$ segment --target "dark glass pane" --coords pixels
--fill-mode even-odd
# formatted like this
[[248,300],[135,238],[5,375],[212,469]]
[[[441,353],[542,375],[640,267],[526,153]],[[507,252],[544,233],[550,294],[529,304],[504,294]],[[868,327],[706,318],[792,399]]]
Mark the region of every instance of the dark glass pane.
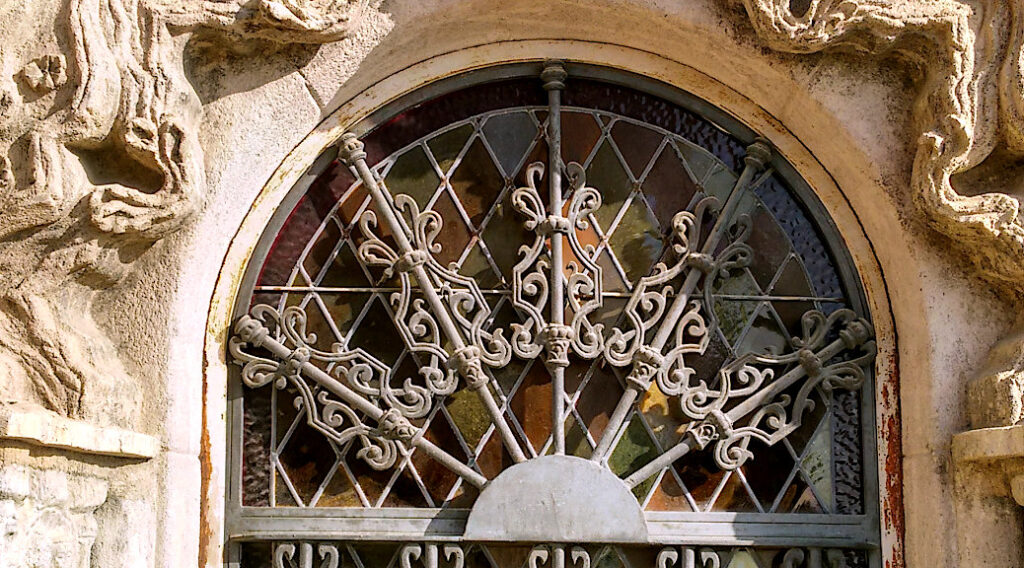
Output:
[[489,118],[483,127],[483,131],[505,173],[505,177],[511,177],[517,170],[526,152],[539,135],[538,127],[528,113],[524,111],[510,113],[497,115]]
[[624,168],[610,144],[604,143],[597,151],[587,170],[586,177],[588,186],[598,189],[602,195],[602,205],[595,214],[598,222],[605,233],[609,231],[611,225],[622,206],[632,191],[632,184]]
[[565,111],[561,114],[562,137],[562,158],[565,163],[576,162],[583,165],[592,152],[601,134],[601,128],[595,117],[588,113]]
[[675,479],[671,472],[667,472],[663,477],[660,483],[653,493],[647,505],[647,510],[660,511],[691,511],[692,507],[687,499],[684,491]]
[[646,127],[622,120],[618,120],[612,127],[611,134],[635,178],[640,179],[662,141],[664,137],[659,133]]
[[442,229],[433,242],[441,246],[441,250],[433,255],[440,265],[445,267],[454,262],[458,261],[469,244],[471,239],[471,234],[448,191],[442,191],[431,208],[441,215],[443,224]]
[[451,185],[466,211],[474,226],[479,227],[505,185],[504,178],[495,165],[490,155],[480,140],[476,139],[451,176]]
[[691,178],[679,157],[671,146],[666,146],[658,157],[642,185],[642,190],[657,218],[663,232],[669,232],[672,227],[672,220],[677,213],[686,209],[699,187]]
[[472,125],[466,124],[448,131],[428,141],[427,144],[437,163],[443,175],[449,175],[452,166],[459,155],[462,151],[474,130]]
[[416,146],[398,157],[384,179],[385,184],[392,195],[406,194],[414,198],[420,209],[424,209],[427,203],[438,188],[440,180],[434,167],[421,147]]

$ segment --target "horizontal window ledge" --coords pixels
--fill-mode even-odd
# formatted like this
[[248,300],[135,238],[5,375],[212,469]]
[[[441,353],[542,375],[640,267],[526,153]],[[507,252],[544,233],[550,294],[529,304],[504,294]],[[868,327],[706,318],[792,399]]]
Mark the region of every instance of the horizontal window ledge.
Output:
[[8,440],[32,445],[66,450],[84,454],[109,456],[130,459],[150,459],[159,452],[160,442],[155,437],[113,426],[100,426],[61,416],[49,410],[17,403],[0,403],[0,444]]

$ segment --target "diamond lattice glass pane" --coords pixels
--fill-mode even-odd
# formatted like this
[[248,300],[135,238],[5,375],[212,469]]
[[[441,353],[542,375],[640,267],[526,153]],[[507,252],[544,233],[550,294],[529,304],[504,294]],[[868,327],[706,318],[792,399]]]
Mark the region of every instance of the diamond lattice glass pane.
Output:
[[438,187],[440,180],[434,166],[422,148],[418,146],[411,149],[398,157],[387,173],[384,180],[389,190],[394,194],[407,194],[414,198],[421,209],[425,207],[427,203]]
[[506,114],[501,114],[488,118],[483,127],[483,132],[497,157],[506,177],[511,177],[517,170],[526,152],[538,136],[538,128],[527,111],[519,111]]
[[[266,257],[248,278],[256,287],[240,304],[300,309],[305,319],[301,339],[287,344],[287,361],[260,350],[281,373],[306,355],[297,345],[314,348],[310,362],[382,412],[356,411],[339,419],[362,430],[336,447],[305,419],[311,410],[336,427],[340,416],[296,404],[295,380],[307,380],[324,404],[335,399],[302,368],[283,391],[243,387],[242,462],[236,483],[246,506],[432,509],[427,512],[365,510],[367,524],[384,521],[413,535],[426,514],[439,541],[456,542],[459,523],[433,509],[474,509],[484,483],[557,452],[552,375],[562,366],[551,358],[563,331],[546,325],[559,313],[570,328],[588,314],[567,345],[562,423],[565,454],[588,459],[624,479],[683,442],[689,451],[651,467],[627,485],[641,507],[670,523],[691,521],[680,512],[860,514],[873,506],[864,479],[863,428],[870,423],[869,394],[811,389],[811,405],[781,416],[788,430],[781,441],[743,445],[751,454],[741,465],[724,465],[717,442],[748,423],[738,396],[730,397],[713,418],[683,401],[696,388],[702,405],[727,387],[740,390],[754,375],[730,375],[720,370],[745,354],[794,353],[808,310],[829,314],[862,303],[857,282],[839,279],[837,240],[802,205],[806,188],[781,175],[775,156],[767,181],[753,189],[735,186],[745,165],[743,143],[688,109],[624,87],[571,77],[562,96],[561,133],[551,127],[540,83],[506,81],[445,95],[378,122],[364,136],[369,166],[387,186],[371,198],[372,180],[356,181],[347,165],[330,161],[292,208],[274,221],[282,229],[260,245]],[[702,234],[685,248],[672,230],[673,219],[708,195],[737,205],[725,233],[713,234],[718,212],[709,209],[695,224]],[[592,566],[640,568],[657,564],[660,547],[582,544],[588,549]],[[383,213],[401,193],[440,215],[444,226],[431,238],[440,248],[421,247],[418,220],[389,221]],[[525,568],[532,545],[486,546],[462,542],[466,566]],[[715,547],[722,566],[773,568],[783,563],[781,549]],[[366,545],[345,543],[344,564],[363,568],[401,565],[396,545],[373,552]],[[546,300],[535,313],[518,299],[525,285],[554,285],[556,273],[571,280],[563,307]],[[602,205],[581,224],[576,216],[571,161],[581,164]],[[684,365],[643,376],[641,363],[688,342]],[[806,373],[800,358],[753,366],[771,369],[765,384]],[[806,375],[757,405],[795,400]],[[478,360],[479,374],[465,363],[473,349],[514,350],[506,362],[492,352]],[[586,352],[580,332],[601,325],[605,344]],[[394,462],[375,470],[369,440],[394,453]],[[552,207],[551,172],[562,167],[564,204]],[[433,355],[405,342],[411,335],[434,334]],[[716,264],[731,244],[750,247],[737,263]],[[717,428],[717,437],[697,448],[698,425]],[[586,279],[592,261],[600,267],[602,296]],[[513,272],[537,242],[540,248],[526,271]],[[359,215],[374,210],[378,225],[359,227]],[[545,165],[541,179],[527,179],[527,164]],[[390,267],[366,254],[373,240]],[[547,145],[558,136],[562,153],[552,160]],[[530,203],[512,201],[536,181]],[[408,271],[413,290],[401,289],[400,271]],[[403,249],[395,235],[404,231],[414,250]],[[608,344],[613,341],[628,353],[616,360]],[[422,302],[402,315],[402,300]],[[470,388],[470,379],[488,381],[481,391]],[[614,422],[613,411],[621,404],[625,421]],[[648,352],[629,351],[634,337]],[[564,244],[560,260],[553,251],[556,240]],[[285,341],[277,322],[270,336]],[[283,527],[294,521],[269,515]],[[822,364],[854,357],[845,353]],[[687,325],[672,319],[685,312]]]
[[[504,177],[499,171],[480,138],[476,138],[465,155],[450,176],[450,184],[474,227],[480,227],[485,217],[491,209],[505,184]],[[444,217],[445,227],[456,218]]]

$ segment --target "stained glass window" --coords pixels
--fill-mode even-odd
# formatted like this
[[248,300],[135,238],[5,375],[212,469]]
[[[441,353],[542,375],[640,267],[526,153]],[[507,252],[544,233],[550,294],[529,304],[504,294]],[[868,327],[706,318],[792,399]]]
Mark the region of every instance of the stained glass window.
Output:
[[[252,260],[230,351],[240,370],[232,391],[234,469],[228,498],[231,554],[243,566],[488,566],[498,568],[550,566],[868,566],[877,563],[878,533],[871,404],[872,331],[861,288],[840,241],[809,190],[767,143],[738,126],[729,131],[714,120],[722,113],[683,94],[656,97],[626,77],[553,63],[527,76],[465,86],[375,120],[367,131],[341,139],[307,186],[295,188],[296,204],[271,225]],[[579,503],[580,491],[599,491],[587,507]],[[590,520],[591,528],[571,526],[575,514]],[[605,512],[618,520],[601,529]],[[636,509],[634,527],[623,509]]]

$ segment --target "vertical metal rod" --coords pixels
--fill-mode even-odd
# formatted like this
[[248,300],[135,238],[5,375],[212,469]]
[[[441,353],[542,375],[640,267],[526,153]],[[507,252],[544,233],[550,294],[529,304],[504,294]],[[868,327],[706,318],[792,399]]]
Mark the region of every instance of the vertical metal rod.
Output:
[[[360,179],[367,189],[384,220],[390,228],[402,254],[407,254],[416,250],[408,236],[408,229],[395,212],[366,162],[362,144],[354,134],[346,133],[342,138],[342,149],[341,154],[344,160],[355,168]],[[467,345],[446,306],[439,296],[433,280],[421,263],[411,269],[425,297],[445,334],[449,338],[457,352],[463,350]],[[473,388],[481,400],[512,458],[518,463],[526,461],[526,457],[508,424],[505,420],[486,382],[482,382]]]
[[[552,61],[546,64],[541,75],[544,88],[548,94],[549,112],[548,125],[549,165],[549,217],[561,219],[563,206],[562,182],[561,135],[560,112],[561,92],[564,88],[567,75],[562,62]],[[553,329],[564,326],[565,302],[564,298],[563,249],[565,235],[557,230],[550,233],[551,270],[550,281],[550,321]],[[565,454],[564,415],[564,375],[565,367],[557,361],[549,361],[548,369],[552,376],[552,435],[554,443],[554,454],[559,455]],[[564,550],[558,549],[561,552],[564,564]],[[549,345],[548,352],[550,360],[551,350]]]
[[[744,168],[720,212],[701,250],[702,254],[712,254],[724,235],[737,208],[744,191],[759,170],[764,168],[770,158],[770,148],[766,140],[758,139],[747,148]],[[671,336],[689,301],[691,295],[704,274],[696,269],[690,269],[678,294],[677,294],[650,344],[650,348],[660,353]],[[603,435],[591,459],[600,463],[605,459],[633,404],[642,392],[637,381],[627,381],[628,388],[624,392],[610,418]],[[631,375],[637,372],[635,364]]]
[[552,568],[565,568],[565,544],[554,544],[552,547]]

